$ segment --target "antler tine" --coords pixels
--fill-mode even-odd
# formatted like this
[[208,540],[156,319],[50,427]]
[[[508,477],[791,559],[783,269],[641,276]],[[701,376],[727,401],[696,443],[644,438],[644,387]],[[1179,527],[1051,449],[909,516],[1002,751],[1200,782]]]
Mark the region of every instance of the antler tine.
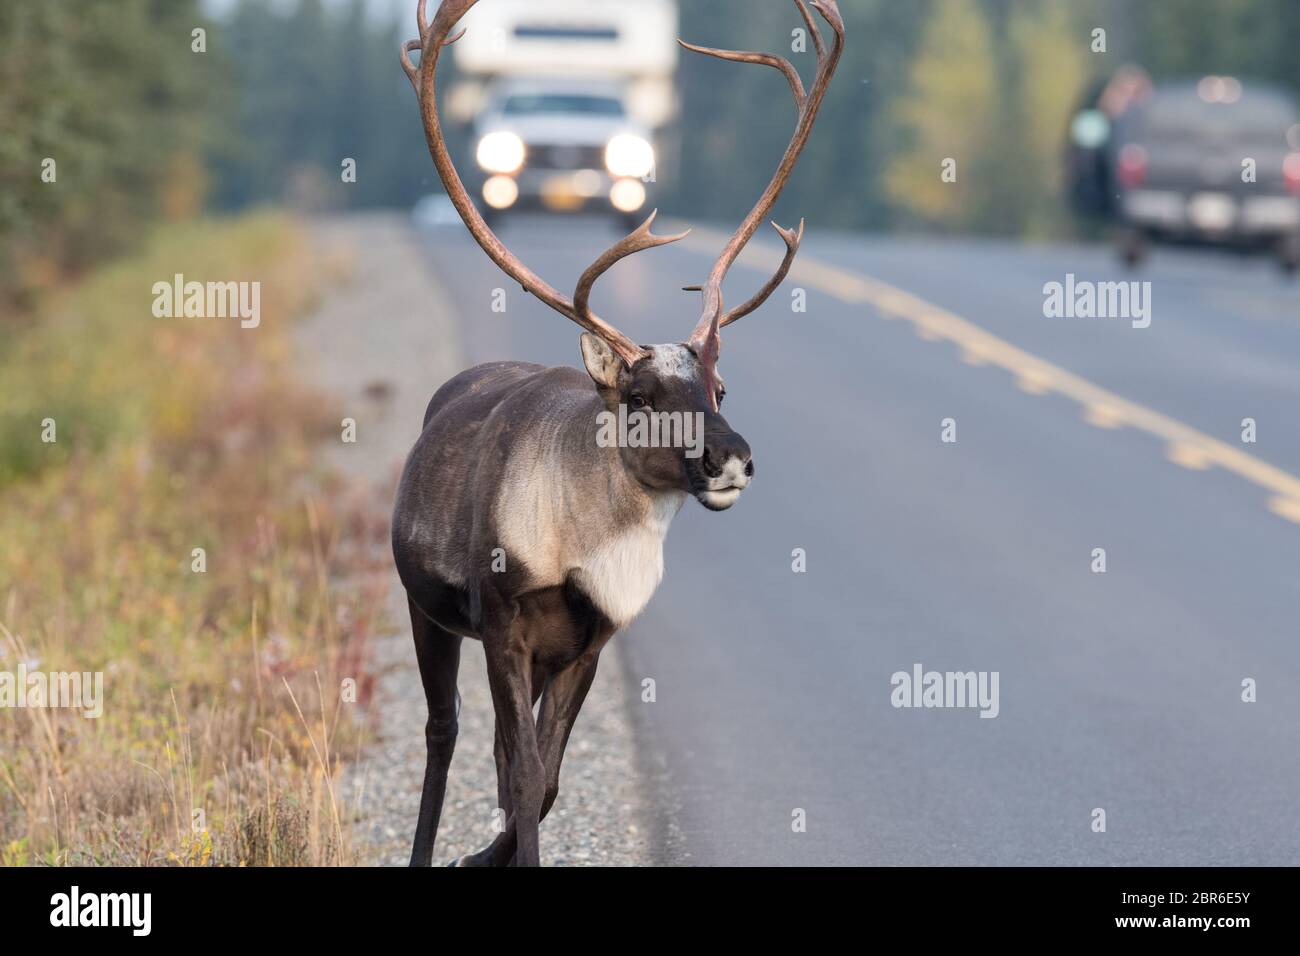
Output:
[[400,48],[399,55],[401,65],[417,94],[419,93],[418,76],[419,70],[410,59],[409,52],[422,49],[422,41],[417,38],[404,42]]
[[728,61],[762,64],[779,70],[784,74],[791,87],[798,108],[802,108],[805,98],[805,93],[802,81],[796,69],[786,58],[775,55],[759,52],[725,50],[700,46],[678,39],[679,45],[688,50]]
[[[843,51],[845,32],[843,20],[835,0],[795,0],[801,15],[812,30],[817,57],[817,68],[814,83],[799,103],[795,131],[773,177],[757,203],[735,232],[716,261],[702,289],[704,304],[701,317],[688,342],[707,365],[716,361],[720,345],[718,331],[723,324],[728,324],[759,307],[787,275],[802,236],[802,222],[798,233],[776,227],[787,243],[787,253],[777,274],[749,301],[724,316],[721,285],[729,269],[753,235],[761,221],[767,217],[786,184],[807,142],[830,81]],[[835,39],[829,50],[809,11],[808,6],[816,10],[831,28]],[[757,58],[763,54],[742,54],[728,59],[747,59],[752,62],[766,62]]]
[[[593,314],[584,301],[582,309],[531,270],[508,249],[487,225],[468,193],[451,159],[440,124],[436,93],[436,67],[441,50],[461,37],[464,29],[451,36],[453,28],[479,0],[442,0],[431,23],[425,21],[426,0],[419,0],[416,11],[421,37],[402,45],[399,55],[402,66],[415,87],[431,157],[451,201],[475,240],[497,266],[530,293],[558,312],[602,339],[630,365],[648,353],[618,330]],[[584,276],[596,270],[585,285],[587,294],[596,277],[619,259],[634,252],[680,238],[650,236],[649,221],[632,236],[645,235],[625,246],[633,237],[623,240],[602,256]],[[416,49],[422,51],[418,68],[410,61],[409,52]]]
[[[410,80],[418,95],[419,91],[418,80],[418,69],[409,58],[409,52],[416,50],[422,50],[423,44],[421,39],[411,39],[402,45],[399,52],[399,56],[403,70]],[[454,35],[446,39],[441,43],[442,47],[450,46],[465,35],[467,29],[463,28]],[[427,30],[421,29],[423,35]],[[421,0],[421,8],[423,5],[423,0]]]
[[824,59],[826,52],[824,40],[819,29],[804,0],[795,0],[801,15],[813,39],[815,49],[819,63]]
[[579,322],[598,320],[593,316],[588,305],[591,291],[597,279],[622,259],[635,253],[679,241],[689,235],[689,229],[677,234],[656,237],[651,231],[651,227],[657,216],[657,208],[638,228],[604,252],[580,277],[573,299]]
[[719,319],[719,329],[726,326],[759,308],[780,285],[790,270],[798,251],[804,231],[804,220],[801,219],[797,230],[785,229],[774,222],[770,223],[786,243],[787,250],[780,266],[777,271],[757,293],[742,305],[729,310]]

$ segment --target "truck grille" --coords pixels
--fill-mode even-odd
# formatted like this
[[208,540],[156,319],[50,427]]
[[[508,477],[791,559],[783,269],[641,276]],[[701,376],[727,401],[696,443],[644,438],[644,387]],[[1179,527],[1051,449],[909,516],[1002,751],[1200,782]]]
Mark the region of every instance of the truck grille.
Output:
[[530,168],[561,170],[592,169],[600,170],[604,168],[604,147],[546,144],[528,144],[526,165]]

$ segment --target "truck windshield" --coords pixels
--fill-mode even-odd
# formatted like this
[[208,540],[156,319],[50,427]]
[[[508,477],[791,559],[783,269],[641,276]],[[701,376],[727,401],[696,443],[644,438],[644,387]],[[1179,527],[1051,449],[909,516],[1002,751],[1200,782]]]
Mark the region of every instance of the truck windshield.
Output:
[[505,101],[503,111],[505,115],[519,115],[545,113],[583,114],[587,115],[617,117],[624,114],[622,103],[616,98],[583,94],[553,93],[521,94],[510,95]]

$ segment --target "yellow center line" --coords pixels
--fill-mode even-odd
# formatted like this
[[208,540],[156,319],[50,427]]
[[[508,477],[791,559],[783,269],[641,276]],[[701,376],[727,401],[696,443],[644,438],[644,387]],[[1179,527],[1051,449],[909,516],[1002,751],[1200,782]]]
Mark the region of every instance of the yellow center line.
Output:
[[[1168,460],[1183,467],[1202,471],[1216,465],[1270,492],[1269,509],[1278,516],[1300,524],[1300,478],[1168,416],[1116,394],[1013,345],[969,321],[885,282],[809,258],[801,252],[789,275],[798,284],[831,294],[849,304],[872,304],[884,318],[900,317],[911,322],[919,336],[928,341],[948,340],[958,346],[962,360],[974,365],[998,365],[1013,374],[1020,389],[1034,395],[1054,392],[1078,402],[1088,423],[1104,428],[1134,427],[1165,442]],[[696,228],[680,245],[712,257],[730,237],[713,230]],[[747,266],[776,271],[783,254],[769,245],[750,245]]]

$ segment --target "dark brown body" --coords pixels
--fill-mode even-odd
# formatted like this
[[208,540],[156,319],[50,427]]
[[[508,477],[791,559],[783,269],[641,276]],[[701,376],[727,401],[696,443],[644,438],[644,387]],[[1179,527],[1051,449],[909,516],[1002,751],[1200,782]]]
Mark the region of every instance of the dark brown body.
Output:
[[[510,448],[506,438],[518,430],[510,420],[511,404],[527,401],[540,378],[545,379],[546,367],[529,363],[502,362],[479,366],[456,376],[437,391],[426,410],[422,433],[411,453],[399,489],[393,524],[393,545],[399,575],[411,601],[436,625],[458,636],[481,639],[482,611],[481,587],[488,586],[504,602],[526,593],[529,585],[526,569],[507,555],[496,563],[505,570],[493,570],[494,549],[501,546],[495,519],[472,491],[496,488]],[[589,379],[575,369],[556,369],[560,377],[575,377],[578,386],[597,400]],[[591,617],[590,602],[574,594],[576,613]],[[547,601],[559,601],[567,589],[556,586],[538,593],[555,592]],[[463,574],[467,563],[472,574]]]
[[[429,708],[428,759],[412,864],[429,865],[456,732],[456,681],[462,637],[484,642],[497,719],[498,799],[509,821],[518,800],[537,802],[537,821],[544,817],[555,798],[564,746],[595,672],[598,654],[620,624],[596,607],[584,587],[571,542],[606,540],[620,520],[635,521],[652,495],[621,474],[618,449],[599,449],[595,442],[595,420],[604,404],[590,377],[579,370],[520,363],[497,363],[476,367],[453,378],[434,395],[403,473],[393,519],[393,547],[398,572],[407,591],[419,665]],[[511,517],[536,508],[539,493],[553,519],[540,523],[565,540],[528,539],[535,548],[523,556],[509,546]],[[460,861],[466,865],[500,865],[512,861],[516,848],[515,827],[509,826],[488,849]],[[543,701],[532,748],[520,731],[540,696]],[[555,479],[539,485],[536,475],[516,465],[521,456]],[[511,478],[526,501],[514,507]],[[509,758],[512,748],[523,751],[513,763]]]

